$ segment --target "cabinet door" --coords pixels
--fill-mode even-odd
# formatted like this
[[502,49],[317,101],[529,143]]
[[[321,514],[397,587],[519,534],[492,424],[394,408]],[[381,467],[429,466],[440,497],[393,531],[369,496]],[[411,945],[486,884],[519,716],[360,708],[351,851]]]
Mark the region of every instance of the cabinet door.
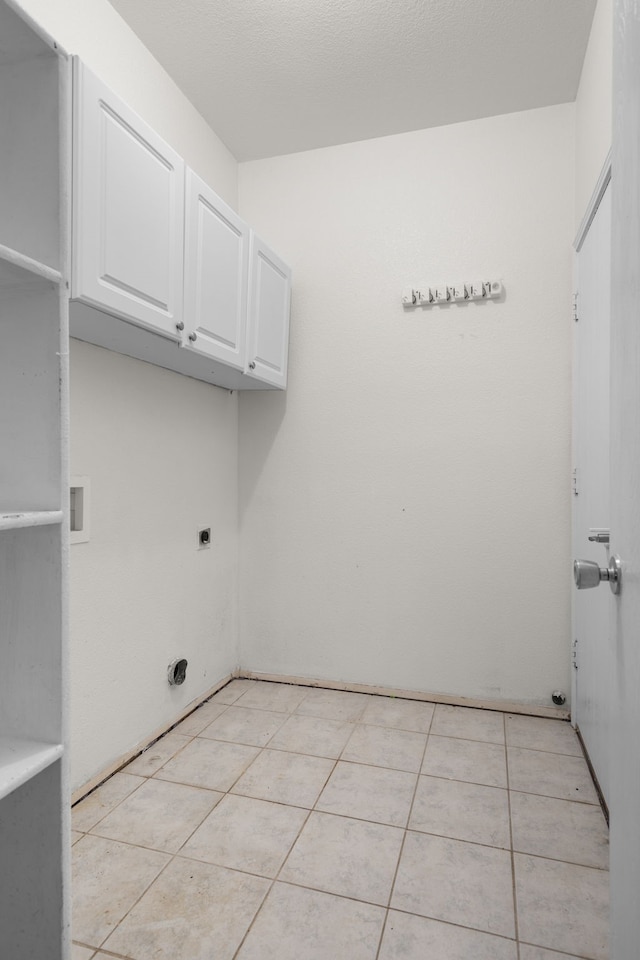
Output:
[[247,363],[244,370],[249,376],[282,389],[286,388],[288,351],[291,280],[291,269],[272,252],[256,235],[252,233],[250,256],[250,285],[248,315]]
[[176,327],[182,312],[184,195],[184,167],[182,159],[146,124],[113,94],[75,58],[74,63],[74,167],[73,176],[74,216],[72,296],[161,333],[181,340]]
[[185,248],[185,344],[195,351],[212,357],[240,370],[244,370],[249,250],[249,228],[233,210],[229,207],[200,179],[191,170],[187,170]]

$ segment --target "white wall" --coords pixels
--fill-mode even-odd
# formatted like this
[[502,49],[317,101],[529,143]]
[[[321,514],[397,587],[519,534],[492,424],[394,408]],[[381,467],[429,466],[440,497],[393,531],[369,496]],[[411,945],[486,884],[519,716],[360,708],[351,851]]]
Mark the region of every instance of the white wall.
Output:
[[[91,541],[72,546],[72,757],[76,784],[81,783],[165,722],[169,723],[197,695],[228,674],[237,665],[237,396],[206,384],[78,341],[71,341],[72,471],[88,475],[91,482]],[[179,655],[190,661],[186,683],[169,688],[166,666]],[[210,549],[197,550],[197,530],[210,525],[214,539]]]
[[[185,706],[231,672],[237,664],[237,395],[88,345],[71,342],[71,473],[89,475],[92,488],[92,541],[71,547],[71,783],[77,788],[163,725],[169,725]],[[106,0],[23,0],[22,7],[70,53],[77,55],[149,123],[234,207],[237,201],[237,165],[230,153]],[[165,674],[169,661],[184,654],[190,663],[186,684],[170,690]],[[208,552],[196,550],[197,526],[212,526],[214,544]]]
[[[574,106],[565,105],[240,165],[240,212],[294,267],[289,389],[285,395],[240,396],[240,632],[242,665],[257,671],[390,686],[435,693],[549,704],[552,689],[569,687],[570,276],[574,181]],[[443,281],[487,276],[505,278],[506,301],[402,312],[401,289],[419,280]]]
[[576,161],[575,222],[578,227],[584,215],[612,142],[612,60],[613,38],[613,0],[598,0],[576,100]]

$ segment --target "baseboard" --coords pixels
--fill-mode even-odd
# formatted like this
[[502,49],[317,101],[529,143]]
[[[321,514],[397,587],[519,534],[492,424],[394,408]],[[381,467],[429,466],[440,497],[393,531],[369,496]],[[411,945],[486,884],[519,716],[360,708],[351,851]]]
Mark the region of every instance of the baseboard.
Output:
[[366,684],[350,683],[252,671],[238,668],[188,705],[177,718],[157,729],[134,747],[72,793],[72,806],[85,797],[197,709],[203,703],[234,679],[241,678],[382,696],[438,703],[533,716],[566,720],[570,718],[569,710],[532,704],[461,697]]
[[144,751],[202,705],[207,700],[231,681],[240,675],[238,670],[235,670],[193,701],[174,719],[170,723],[158,728],[152,733],[148,735],[134,747],[105,768],[84,784],[73,791],[71,799],[72,805],[76,804]]
[[457,697],[435,693],[372,685],[312,679],[307,677],[301,677],[250,671],[241,668],[236,675],[241,678],[283,683],[344,691],[438,703],[533,716],[565,720],[569,720],[571,714],[567,709],[499,700],[488,700],[475,698]]

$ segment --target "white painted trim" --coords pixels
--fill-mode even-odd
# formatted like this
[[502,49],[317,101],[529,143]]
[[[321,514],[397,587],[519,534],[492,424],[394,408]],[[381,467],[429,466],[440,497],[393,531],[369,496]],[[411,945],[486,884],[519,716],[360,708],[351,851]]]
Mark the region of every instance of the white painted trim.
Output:
[[295,677],[240,670],[238,676],[242,678],[361,693],[378,696],[383,696],[468,707],[480,709],[565,720],[569,719],[569,710],[541,705],[460,697],[394,688],[354,683],[349,684],[325,680],[318,680],[302,677]]
[[192,702],[171,724],[161,727],[139,744],[74,791],[71,801],[74,805],[99,786],[168,732],[221,689],[234,679],[249,679],[352,692],[468,707],[488,710],[564,720],[569,720],[569,710],[530,704],[457,697],[354,683],[349,684],[333,681],[261,673],[238,669],[217,684],[196,701]]
[[576,252],[579,252],[584,241],[602,198],[611,179],[612,171],[612,150],[610,149],[608,153],[593,192],[582,220],[573,244]]

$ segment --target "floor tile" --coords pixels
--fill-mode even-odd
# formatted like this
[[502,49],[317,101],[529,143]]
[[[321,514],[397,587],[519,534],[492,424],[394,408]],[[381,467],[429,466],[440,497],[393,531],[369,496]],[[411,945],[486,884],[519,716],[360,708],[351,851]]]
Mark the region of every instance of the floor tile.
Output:
[[510,848],[510,832],[508,794],[504,789],[457,781],[420,776],[409,823],[411,829],[427,833],[504,848]]
[[357,726],[342,755],[343,760],[368,764],[413,772],[419,772],[427,738],[424,734],[362,724]]
[[87,835],[73,847],[73,887],[72,932],[73,937],[85,944],[100,946],[169,861],[170,857],[163,853]]
[[190,742],[191,737],[176,733],[170,732],[148,748],[143,753],[128,764],[126,768],[126,773],[146,777],[150,777],[183,747]]
[[280,873],[279,879],[343,896],[383,905],[388,903],[403,838],[403,831],[395,827],[323,813],[312,812]]
[[229,704],[233,704],[245,693],[259,682],[250,679],[242,678],[238,678],[233,680],[211,697],[210,702]]
[[177,852],[183,844],[222,798],[223,794],[209,790],[161,780],[148,780],[93,829],[94,834],[107,838],[172,853]]
[[513,849],[519,852],[604,869],[608,869],[609,851],[608,828],[600,806],[562,800],[530,794],[511,793],[511,811],[513,835]]
[[76,944],[72,944],[71,949],[71,960],[90,960],[94,957],[95,953],[93,949]]
[[375,960],[385,914],[383,908],[281,883],[275,883],[238,955],[237,960],[330,960]]
[[119,772],[114,775],[80,802],[73,807],[71,816],[73,829],[82,832],[87,832],[128,795],[145,782],[143,778]]
[[241,796],[227,795],[196,831],[179,853],[184,856],[267,877],[275,877],[291,848],[308,815],[308,810]]
[[326,812],[403,827],[406,826],[417,780],[417,774],[390,769],[340,761],[336,766],[316,805],[316,809]]
[[519,748],[509,747],[507,752],[510,788],[515,791],[597,804],[598,797],[586,762],[581,758]]
[[594,960],[608,960],[608,910],[609,874],[605,871],[517,854],[515,858],[516,893],[520,939],[525,942],[566,952]]
[[342,752],[354,729],[354,725],[346,722],[298,715],[291,715],[269,743],[270,748],[311,755],[337,759]]
[[367,724],[378,725],[424,733],[428,734],[435,708],[434,704],[420,701],[380,696],[373,696],[366,707],[360,721]]
[[[409,960],[606,960],[608,831],[576,735],[565,721],[273,682],[236,679],[73,810],[74,944],[70,960],[214,960]],[[516,863],[520,950],[516,947],[512,856]],[[511,855],[507,785],[511,790],[511,827],[515,853]]]
[[301,703],[306,694],[305,688],[283,683],[257,682],[236,701],[236,705],[248,708],[255,708],[280,712],[290,713]]
[[568,721],[564,721],[545,718],[514,715],[505,715],[505,724],[507,744],[514,746],[537,750],[583,757],[583,752],[577,734]]
[[520,960],[581,960],[578,957],[564,953],[561,954],[554,951],[549,951],[545,949],[520,943]]
[[201,731],[199,736],[207,738],[262,747],[266,745],[285,720],[285,715],[276,712],[245,708],[238,706],[229,706],[223,715],[215,720]]
[[105,949],[121,953],[138,960],[229,960],[233,957],[269,888],[270,881],[205,863],[175,858],[169,866],[131,911],[123,922],[105,944]]
[[422,774],[444,778],[477,783],[490,786],[507,787],[506,754],[505,747],[499,744],[431,735],[428,741],[422,769]]
[[413,832],[408,832],[404,846],[391,903],[394,908],[512,938],[515,933],[511,858],[509,852],[471,843]]
[[515,941],[417,916],[390,911],[386,925],[378,960],[453,960],[517,960],[517,949]]
[[503,714],[493,711],[489,711],[473,708],[455,706],[444,704],[437,704],[430,732],[437,735],[457,738],[500,743],[505,743]]
[[210,700],[202,705],[172,729],[172,733],[188,736],[196,736],[215,719],[224,713],[227,708],[227,703]]
[[236,784],[233,788],[232,793],[308,808],[314,805],[334,766],[334,761],[323,758],[311,757],[290,753],[265,749]]
[[354,722],[360,719],[370,699],[368,695],[330,689],[314,688],[308,688],[304,699],[294,712],[298,714],[348,722]]
[[196,738],[175,757],[159,770],[155,777],[159,779],[169,780],[226,792],[260,752],[257,748],[206,739]]

